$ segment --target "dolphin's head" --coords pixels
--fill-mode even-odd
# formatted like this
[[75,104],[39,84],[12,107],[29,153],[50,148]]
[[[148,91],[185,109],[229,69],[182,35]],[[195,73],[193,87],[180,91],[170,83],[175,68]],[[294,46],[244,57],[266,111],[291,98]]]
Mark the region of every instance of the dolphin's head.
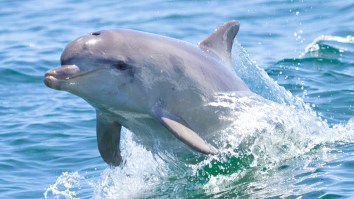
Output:
[[[61,67],[50,70],[46,72],[44,82],[46,86],[58,90],[64,90],[79,96],[88,101],[94,104],[101,104],[108,100],[116,104],[120,102],[125,103],[132,100],[128,95],[133,87],[135,69],[134,64],[129,57],[129,51],[124,38],[118,31],[98,31],[78,38],[70,43],[64,50],[61,56]],[[118,98],[114,96],[119,96]]]

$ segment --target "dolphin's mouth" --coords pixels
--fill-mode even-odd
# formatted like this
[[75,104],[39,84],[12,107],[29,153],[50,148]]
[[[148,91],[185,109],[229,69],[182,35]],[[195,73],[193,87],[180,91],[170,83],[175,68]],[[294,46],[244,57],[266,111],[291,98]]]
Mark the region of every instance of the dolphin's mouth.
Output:
[[49,70],[45,73],[45,77],[44,81],[45,85],[51,88],[58,90],[62,90],[64,84],[73,79],[76,78],[87,75],[96,71],[104,69],[109,69],[107,68],[99,68],[94,70],[83,72],[81,72],[78,66],[74,65],[62,65],[61,67],[54,69]]
[[44,81],[45,85],[49,87],[54,89],[61,90],[63,83],[72,78],[76,76],[81,75],[79,67],[75,65],[64,65],[58,68],[49,70],[45,73],[45,77]]

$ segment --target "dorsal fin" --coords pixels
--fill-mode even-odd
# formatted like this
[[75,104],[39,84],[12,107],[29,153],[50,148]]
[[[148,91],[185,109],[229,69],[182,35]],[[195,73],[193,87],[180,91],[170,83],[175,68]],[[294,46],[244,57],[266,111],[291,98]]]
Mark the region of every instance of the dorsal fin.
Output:
[[231,58],[231,52],[234,39],[239,29],[240,25],[238,21],[233,20],[231,21],[226,22],[217,28],[207,37],[199,43],[199,46],[204,52],[212,54],[216,56],[226,63],[230,65],[232,65]]

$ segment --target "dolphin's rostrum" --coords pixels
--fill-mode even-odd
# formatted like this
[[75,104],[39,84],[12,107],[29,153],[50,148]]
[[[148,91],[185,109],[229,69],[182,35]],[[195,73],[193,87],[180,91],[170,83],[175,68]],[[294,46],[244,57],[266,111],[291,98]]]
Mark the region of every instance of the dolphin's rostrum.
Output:
[[67,91],[83,98],[97,110],[97,139],[99,151],[103,159],[109,164],[115,166],[120,164],[122,160],[119,146],[121,127],[123,126],[135,133],[136,140],[151,150],[165,150],[174,153],[199,152],[205,154],[217,154],[217,145],[213,141],[213,135],[221,122],[217,112],[207,108],[206,104],[211,101],[216,93],[225,92],[250,92],[243,81],[237,76],[232,67],[231,54],[232,45],[240,24],[236,21],[228,21],[215,30],[197,46],[178,40],[153,34],[130,30],[108,30],[95,32],[91,34],[77,38],[66,47],[61,56],[61,67],[50,70],[45,74],[45,84],[50,88]]

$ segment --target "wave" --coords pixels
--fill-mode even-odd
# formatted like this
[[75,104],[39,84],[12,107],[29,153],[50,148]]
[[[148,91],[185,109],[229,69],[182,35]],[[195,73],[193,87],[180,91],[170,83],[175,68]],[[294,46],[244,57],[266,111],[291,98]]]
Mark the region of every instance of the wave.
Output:
[[279,85],[283,86],[295,96],[299,96],[307,103],[311,104],[312,108],[316,112],[331,125],[340,123],[344,123],[353,117],[354,110],[353,103],[354,87],[353,83],[354,73],[354,61],[353,57],[354,51],[354,46],[353,37],[349,36],[345,37],[331,36],[320,36],[314,40],[311,44],[307,46],[304,53],[298,58],[285,59],[281,60],[274,65],[267,68],[266,71],[272,78],[276,80]]

